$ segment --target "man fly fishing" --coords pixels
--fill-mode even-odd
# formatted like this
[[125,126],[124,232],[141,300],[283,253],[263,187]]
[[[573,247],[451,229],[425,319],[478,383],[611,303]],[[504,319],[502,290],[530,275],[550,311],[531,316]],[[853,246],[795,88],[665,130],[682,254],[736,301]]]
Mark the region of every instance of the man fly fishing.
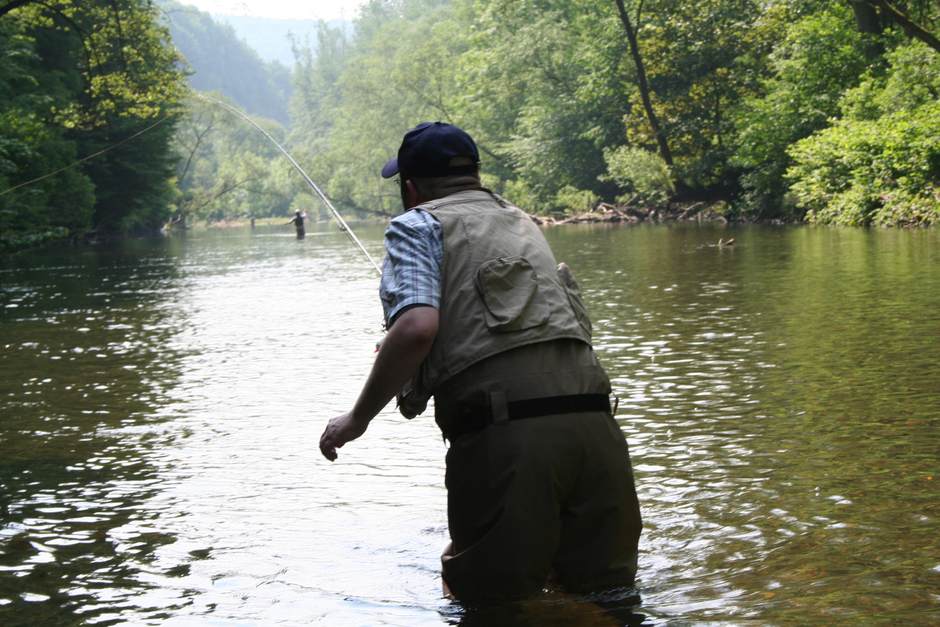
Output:
[[305,227],[306,213],[302,213],[300,210],[296,210],[293,218],[286,223],[289,224],[294,224],[297,239],[305,239]]
[[591,348],[591,326],[574,279],[564,264],[558,265],[541,231],[524,212],[481,186],[478,151],[471,137],[455,125],[424,122],[405,134],[397,155],[381,171],[385,179],[397,175],[405,212],[390,222],[385,239],[386,252],[380,288],[388,333],[353,409],[329,421],[320,439],[320,452],[333,462],[338,448],[364,434],[372,418],[397,394],[400,411],[409,419],[422,412],[433,395],[436,421],[450,445],[446,455],[449,530],[452,541],[441,560],[444,582],[460,601],[483,602],[523,598],[540,592],[551,580],[570,592],[598,591],[634,585],[641,520],[626,441],[612,415],[609,380]]

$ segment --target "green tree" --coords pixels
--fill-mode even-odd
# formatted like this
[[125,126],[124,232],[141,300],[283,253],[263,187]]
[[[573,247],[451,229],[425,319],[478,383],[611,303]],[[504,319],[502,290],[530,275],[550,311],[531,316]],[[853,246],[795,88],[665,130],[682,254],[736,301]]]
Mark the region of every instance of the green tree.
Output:
[[[54,2],[16,2],[0,6],[4,46],[16,50],[5,82],[16,87],[13,95],[3,95],[5,111],[16,111],[17,122],[8,121],[2,128],[4,144],[20,143],[22,150],[6,162],[14,164],[15,172],[6,175],[8,185],[15,186],[74,162],[77,157],[99,155],[42,181],[3,194],[5,220],[25,231],[59,225],[77,233],[92,227],[104,232],[149,231],[161,226],[174,191],[171,182],[173,163],[169,147],[178,101],[184,90],[174,49],[168,44],[166,31],[158,26],[154,6],[142,0],[121,0],[80,2],[61,0]],[[56,153],[56,158],[38,159]]]
[[804,13],[797,7],[782,6],[768,16],[773,19],[767,28],[783,30],[781,39],[769,56],[772,74],[763,83],[763,94],[746,100],[736,113],[737,134],[733,162],[743,169],[742,183],[746,193],[745,202],[760,216],[780,215],[786,187],[784,175],[791,162],[787,150],[791,144],[827,126],[831,117],[839,112],[839,98],[845,90],[857,84],[867,65],[865,38],[855,27],[849,7],[834,3],[820,10]]
[[35,50],[35,40],[17,29],[10,20],[0,20],[0,55],[5,61],[0,67],[0,146],[0,249],[62,235],[85,228],[91,221],[94,198],[91,183],[87,177],[74,170],[64,170],[56,179],[48,178],[29,186],[16,187],[67,165],[76,159],[76,143],[66,138],[64,129],[49,122],[49,106],[57,93],[42,70],[41,60]]
[[921,42],[900,46],[888,54],[889,69],[885,76],[871,74],[857,87],[847,92],[840,102],[843,116],[831,126],[794,144],[789,150],[794,163],[787,172],[797,204],[806,210],[809,221],[857,225],[925,225],[940,222],[940,57]]
[[[375,173],[398,144],[402,133],[419,121],[440,119],[462,125],[479,141],[485,183],[530,210],[551,211],[581,207],[588,200],[639,197],[647,203],[666,204],[675,199],[733,200],[738,215],[747,218],[799,217],[811,202],[794,203],[800,175],[787,178],[801,140],[840,124],[843,96],[869,77],[883,80],[891,53],[908,38],[882,2],[856,0],[834,3],[819,0],[707,0],[696,4],[674,0],[452,0],[374,0],[366,4],[350,38],[338,33],[321,33],[318,49],[300,53],[292,106],[294,119],[304,121],[291,132],[291,145],[335,200],[363,214],[372,209],[394,211],[399,203],[397,189],[379,180]],[[888,3],[928,31],[935,27],[938,9],[928,0]],[[917,123],[905,138],[930,138],[931,126]],[[916,167],[911,158],[896,167]],[[921,120],[923,110],[907,112]]]
[[[380,2],[376,0],[365,5],[356,26],[355,45],[346,50],[341,36],[321,37],[313,57],[301,57],[295,99],[298,120],[291,144],[313,178],[322,184],[330,196],[341,205],[364,214],[396,211],[400,206],[397,188],[376,176],[382,165],[397,147],[403,132],[424,119],[442,119],[459,92],[445,83],[454,77],[453,67],[439,61],[459,55],[460,38],[456,37],[449,5],[440,1]],[[335,89],[320,89],[328,81],[335,85]],[[342,74],[338,80],[332,79],[341,68]]]
[[[177,207],[178,217],[214,221],[237,218],[285,215],[290,207],[296,192],[301,190],[299,177],[289,178],[290,166],[273,144],[253,127],[211,100],[197,95],[187,101],[187,113],[179,123],[174,140],[177,169],[177,182],[180,192]],[[274,120],[254,118],[256,122],[280,142],[284,141],[286,130]],[[222,98],[217,93],[211,99]]]
[[458,109],[482,147],[483,158],[495,185],[529,210],[566,209],[562,196],[570,199],[572,189],[607,198],[617,190],[611,183],[598,179],[605,171],[603,147],[623,141],[623,118],[626,95],[622,74],[627,47],[612,3],[599,1],[582,3],[550,1],[520,3],[506,0],[464,4],[458,14],[468,21],[465,30],[470,33],[469,47],[460,58],[458,92],[463,96]]

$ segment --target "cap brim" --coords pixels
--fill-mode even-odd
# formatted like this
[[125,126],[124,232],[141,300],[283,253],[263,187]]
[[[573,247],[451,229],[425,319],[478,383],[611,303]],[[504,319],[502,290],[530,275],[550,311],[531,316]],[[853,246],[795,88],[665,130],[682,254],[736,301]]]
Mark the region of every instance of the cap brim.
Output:
[[384,178],[390,178],[394,176],[399,173],[398,161],[397,157],[393,157],[385,164],[381,171],[381,176]]

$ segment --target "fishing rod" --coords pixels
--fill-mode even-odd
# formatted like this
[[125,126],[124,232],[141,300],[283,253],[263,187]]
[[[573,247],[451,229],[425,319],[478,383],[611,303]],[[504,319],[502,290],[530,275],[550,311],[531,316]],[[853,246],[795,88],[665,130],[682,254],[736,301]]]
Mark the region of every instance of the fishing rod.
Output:
[[380,277],[382,270],[325,194],[296,161],[288,151],[263,128],[242,111],[222,101],[197,92],[197,96],[220,106],[242,118],[253,126],[272,142],[289,161],[305,181],[315,192],[329,210],[340,226],[366,257]]
[[10,193],[20,188],[31,185],[95,158],[119,147],[129,142],[146,133],[167,120],[170,116],[163,116],[151,124],[128,137],[118,142],[75,161],[53,171],[18,184],[4,190],[0,191],[0,196]]

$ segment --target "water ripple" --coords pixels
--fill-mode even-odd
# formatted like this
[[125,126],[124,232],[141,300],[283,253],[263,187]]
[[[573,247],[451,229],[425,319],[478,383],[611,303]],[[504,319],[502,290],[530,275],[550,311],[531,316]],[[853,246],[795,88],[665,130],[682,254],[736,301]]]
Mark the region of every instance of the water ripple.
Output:
[[[468,613],[440,598],[438,556],[447,539],[442,443],[431,419],[404,420],[388,410],[332,466],[319,457],[317,441],[325,420],[352,404],[382,332],[374,277],[342,235],[326,227],[301,243],[274,231],[210,233],[187,239],[25,255],[0,268],[0,624],[17,623],[436,625],[758,622],[763,623],[894,622],[928,624],[939,610],[938,408],[940,271],[934,253],[938,234],[798,229],[741,229],[734,250],[707,246],[725,233],[710,229],[576,228],[547,232],[559,257],[575,269],[595,322],[595,345],[620,399],[618,418],[630,445],[644,516],[638,608],[634,597],[613,604],[555,594],[497,613]],[[381,228],[361,232],[373,255],[381,255]]]

